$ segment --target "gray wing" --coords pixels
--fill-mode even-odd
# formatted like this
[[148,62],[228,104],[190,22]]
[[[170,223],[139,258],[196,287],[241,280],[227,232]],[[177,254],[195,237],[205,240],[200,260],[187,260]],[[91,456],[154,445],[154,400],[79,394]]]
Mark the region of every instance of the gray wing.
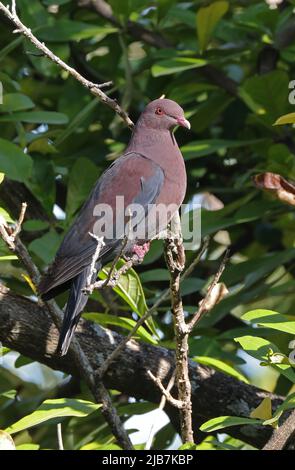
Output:
[[[149,159],[140,154],[132,152],[122,156],[104,172],[97,182],[74,223],[65,237],[57,253],[54,261],[39,286],[39,291],[41,295],[61,285],[66,284],[91,264],[98,242],[88,234],[93,232],[93,227],[96,220],[94,213],[95,206],[101,203],[113,205],[116,195],[124,196],[124,203],[126,208],[130,203],[142,204],[146,216],[150,205],[155,202],[162,189],[165,177],[161,167]],[[112,251],[121,243],[119,239],[108,240],[100,253],[99,260],[107,255],[108,259],[111,259]]]

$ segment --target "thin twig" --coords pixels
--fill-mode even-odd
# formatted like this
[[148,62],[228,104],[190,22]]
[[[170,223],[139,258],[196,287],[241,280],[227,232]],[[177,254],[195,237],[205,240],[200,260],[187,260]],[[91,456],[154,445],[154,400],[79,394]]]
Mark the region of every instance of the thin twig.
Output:
[[106,287],[110,287],[112,288],[117,285],[119,281],[121,276],[125,274],[134,265],[138,265],[141,261],[137,255],[135,254],[122,265],[119,269],[114,271],[114,269],[110,268],[113,272],[111,278],[108,274],[106,279],[96,281],[90,284],[83,288],[83,292],[90,294],[95,290],[100,290]]
[[100,88],[106,87],[109,82],[98,84],[91,82],[84,77],[75,69],[66,63],[56,55],[46,46],[44,42],[39,41],[29,28],[24,25],[18,16],[16,10],[16,1],[12,0],[11,12],[8,5],[6,6],[0,1],[0,9],[9,20],[18,28],[12,32],[18,33],[23,35],[30,40],[31,43],[53,62],[66,71],[86,88],[94,95],[98,97],[99,100],[118,114],[126,124],[128,127],[133,128],[134,124],[125,111],[120,106],[117,101],[107,96]]
[[94,234],[89,232],[89,235],[96,240],[97,244],[92,260],[89,273],[87,280],[87,286],[89,286],[91,284],[93,275],[96,273],[97,273],[96,264],[97,261],[100,254],[101,250],[105,244],[103,238],[104,237],[98,237],[98,236]]
[[209,236],[205,236],[204,239],[199,251],[196,257],[195,258],[185,271],[181,278],[181,281],[188,277],[192,274],[196,267],[198,265],[209,246],[210,241],[210,237]]
[[224,270],[229,257],[229,250],[227,250],[221,263],[218,270],[208,288],[205,298],[202,300],[199,308],[193,316],[187,326],[188,332],[190,333],[198,322],[199,322],[204,314],[208,312],[209,308],[211,311],[212,307],[208,308],[209,299],[214,289],[217,285]]
[[21,210],[18,221],[17,220],[16,226],[13,232],[12,236],[15,238],[20,233],[22,224],[24,220],[25,215],[27,207],[27,203],[22,203]]
[[[119,281],[120,277],[128,271],[133,265],[133,264],[137,264],[141,261],[137,255],[135,254],[130,258],[127,261],[117,272],[116,269],[116,265],[119,260],[124,254],[125,249],[129,239],[129,235],[131,231],[131,214],[130,214],[127,233],[124,237],[119,251],[115,257],[112,263],[109,271],[107,275],[106,279],[98,281],[91,283],[92,275],[96,270],[94,268],[100,252],[100,248],[98,247],[92,259],[92,263],[91,264],[92,268],[91,270],[92,272],[89,277],[87,282],[87,286],[82,291],[91,295],[94,290],[99,290],[108,287],[115,287]],[[98,243],[100,240],[96,235],[89,234],[98,240]]]
[[180,400],[176,399],[171,395],[169,390],[164,387],[160,379],[154,376],[150,370],[148,370],[147,373],[148,375],[158,387],[168,402],[173,406],[179,409],[183,409],[184,405],[184,403]]
[[117,263],[123,254],[128,241],[128,236],[124,236],[120,251],[114,259],[112,263],[106,279],[105,280],[105,285],[108,285],[109,281],[110,283],[112,278],[113,279],[115,272]]
[[[155,422],[153,422],[151,426],[151,427],[147,441],[145,446],[145,450],[149,450],[151,447],[152,443],[155,433]],[[175,382],[175,374],[174,372],[170,379],[166,388],[166,391],[169,393],[173,387]],[[163,411],[165,407],[167,400],[166,396],[163,393],[158,409],[158,411]]]

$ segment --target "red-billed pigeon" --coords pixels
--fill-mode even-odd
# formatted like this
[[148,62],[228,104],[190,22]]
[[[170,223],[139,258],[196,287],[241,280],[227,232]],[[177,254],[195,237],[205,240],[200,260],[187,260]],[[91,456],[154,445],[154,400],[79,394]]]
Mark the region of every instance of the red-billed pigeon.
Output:
[[[88,298],[84,290],[89,281],[94,282],[98,271],[106,264],[115,259],[122,249],[124,237],[128,237],[128,241],[124,246],[124,255],[131,255],[135,253],[140,257],[144,256],[150,240],[165,227],[182,203],[186,192],[186,173],[183,158],[172,131],[177,125],[190,128],[189,122],[185,119],[183,110],[176,102],[166,99],[158,99],[149,103],[141,115],[135,127],[129,144],[125,152],[101,175],[75,221],[63,241],[51,266],[39,285],[39,292],[44,300],[49,300],[65,290],[70,289],[57,351],[61,356],[66,354],[75,329]],[[103,237],[104,244],[96,260],[95,256],[98,242],[96,237]],[[130,210],[130,205],[142,208],[141,215],[137,213],[136,223],[132,223],[136,211]],[[111,236],[105,232],[110,228],[115,229]],[[106,215],[107,210],[100,210],[101,207],[114,210]],[[124,212],[123,224],[117,221]],[[123,201],[120,207],[117,202],[119,195]],[[99,223],[104,219],[104,225]],[[96,267],[93,273],[93,263]]]

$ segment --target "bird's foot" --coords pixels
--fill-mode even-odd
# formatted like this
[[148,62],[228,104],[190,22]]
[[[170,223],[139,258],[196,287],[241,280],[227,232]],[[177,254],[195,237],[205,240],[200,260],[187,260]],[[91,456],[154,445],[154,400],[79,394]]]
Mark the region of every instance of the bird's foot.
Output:
[[141,262],[142,262],[147,252],[149,251],[150,247],[150,242],[147,242],[142,245],[134,245],[133,249],[132,250],[133,254],[135,254],[138,258],[140,263]]

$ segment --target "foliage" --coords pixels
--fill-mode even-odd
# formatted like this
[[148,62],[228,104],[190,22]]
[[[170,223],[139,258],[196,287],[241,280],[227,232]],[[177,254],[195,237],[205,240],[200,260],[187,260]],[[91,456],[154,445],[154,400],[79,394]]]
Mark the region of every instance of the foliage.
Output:
[[[256,173],[270,171],[295,180],[294,139],[294,107],[288,99],[291,90],[289,84],[294,77],[295,46],[287,37],[294,20],[294,0],[287,0],[277,9],[271,9],[264,0],[202,1],[148,0],[110,1],[116,20],[112,25],[94,10],[80,7],[75,1],[18,0],[19,14],[26,25],[58,55],[94,82],[114,81],[110,92],[135,120],[147,102],[164,94],[180,103],[191,123],[191,133],[178,129],[177,138],[185,158],[188,176],[187,203],[203,194],[202,235],[212,235],[209,250],[190,277],[182,285],[184,305],[188,314],[194,312],[226,248],[231,245],[232,257],[221,279],[231,291],[200,323],[190,340],[190,356],[202,363],[240,379],[287,396],[282,406],[267,420],[261,411],[245,417],[215,417],[200,428],[209,433],[236,425],[276,425],[283,411],[294,407],[295,366],[289,357],[289,345],[295,334],[295,280],[294,209],[275,200],[270,195],[255,188],[251,179]],[[44,57],[24,38],[12,34],[12,27],[4,18],[0,18],[0,80],[3,86],[3,102],[0,106],[0,172],[6,173],[0,187],[1,213],[7,220],[16,218],[19,210],[6,192],[6,180],[26,186],[32,195],[28,203],[32,214],[36,204],[42,205],[42,218],[39,212],[24,223],[22,236],[40,270],[51,261],[63,236],[99,175],[125,148],[131,133],[113,112],[102,104],[77,82]],[[116,448],[113,438],[99,411],[89,414],[96,408],[85,388],[76,393],[61,417],[60,401],[56,399],[61,376],[23,357],[19,367],[0,368],[0,428],[12,432],[17,449],[57,449],[56,424],[62,420],[65,447],[69,449],[91,449]],[[111,295],[111,301],[99,293],[94,293],[86,317],[125,334],[168,285],[160,241],[155,241],[143,265],[129,273]],[[139,340],[174,348],[173,327],[168,301],[159,309],[153,323],[137,332]],[[32,291],[19,262],[0,244],[1,279],[16,292],[31,297]],[[154,404],[140,402],[113,391],[113,399],[124,419],[153,410]],[[167,46],[154,47],[132,35],[132,28],[125,28],[129,20],[137,22],[154,33],[163,37]],[[246,443],[230,437],[222,442],[212,435],[197,444],[196,449],[245,449]],[[174,442],[175,431],[170,422],[161,428],[154,438],[153,448],[166,448]],[[22,372],[29,368],[39,372],[40,380],[33,384]],[[208,210],[213,194],[222,202],[223,209]],[[197,253],[187,250],[187,262],[192,261]],[[60,306],[64,304],[66,296],[59,297]],[[14,358],[13,353],[3,349],[8,357]]]

